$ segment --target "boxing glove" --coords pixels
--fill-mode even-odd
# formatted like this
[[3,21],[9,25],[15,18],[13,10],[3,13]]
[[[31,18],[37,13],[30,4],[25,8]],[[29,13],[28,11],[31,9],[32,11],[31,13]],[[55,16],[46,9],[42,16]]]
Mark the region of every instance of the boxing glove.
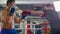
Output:
[[10,10],[9,15],[12,16],[13,16],[13,15],[15,11],[15,7],[11,7]]
[[26,11],[29,16],[31,13],[31,11],[29,10],[25,10],[25,13]]
[[31,14],[31,12],[26,10],[23,10],[22,15],[22,17],[20,18],[25,19],[26,16]]

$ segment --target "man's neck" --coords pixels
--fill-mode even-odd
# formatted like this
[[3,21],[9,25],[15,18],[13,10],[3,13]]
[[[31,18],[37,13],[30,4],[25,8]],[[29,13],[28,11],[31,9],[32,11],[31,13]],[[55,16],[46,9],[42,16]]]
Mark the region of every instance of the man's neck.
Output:
[[11,8],[11,6],[9,5],[6,6],[9,8]]
[[9,11],[10,9],[11,8],[7,6],[6,9],[6,11]]

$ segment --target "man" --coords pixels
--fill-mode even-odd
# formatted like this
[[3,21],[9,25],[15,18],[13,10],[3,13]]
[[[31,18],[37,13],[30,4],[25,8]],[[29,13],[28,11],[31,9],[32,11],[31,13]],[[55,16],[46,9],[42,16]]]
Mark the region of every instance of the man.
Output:
[[44,6],[44,10],[46,18],[50,23],[51,29],[51,34],[60,34],[60,20],[58,16],[58,14],[54,9],[53,11],[53,6],[52,8],[51,4],[48,4]]
[[[11,7],[15,4],[15,0],[7,0],[7,7],[3,10],[2,11],[2,17],[1,15],[2,19],[1,17],[2,21],[2,29],[1,34],[17,34],[17,33],[14,29],[14,20],[18,23],[20,23],[22,19],[18,19],[14,13],[15,10],[16,9]],[[10,9],[11,9],[11,10],[10,11]],[[12,11],[13,11],[13,12],[12,13]]]
[[22,12],[22,17],[21,18],[17,18],[16,14],[14,13],[15,11],[15,6],[14,8],[15,2],[15,0],[7,0],[7,7],[3,10],[2,11],[2,17],[1,15],[2,19],[1,17],[2,21],[2,29],[1,34],[18,34],[14,29],[14,21],[17,23],[21,23],[21,22],[26,16],[27,15],[26,12]]
[[[2,29],[1,34],[18,34],[14,29],[14,22],[18,23],[22,23],[20,22],[28,15],[32,14],[36,14],[36,12],[32,12],[28,10],[25,11],[25,9],[21,14],[21,18],[17,18],[16,14],[14,13],[15,11],[15,6],[14,8],[15,2],[15,0],[7,0],[7,7],[3,10],[2,11],[2,17],[1,15],[2,19],[1,17],[2,21],[2,27],[1,31]],[[43,12],[39,12],[41,14],[45,14]]]

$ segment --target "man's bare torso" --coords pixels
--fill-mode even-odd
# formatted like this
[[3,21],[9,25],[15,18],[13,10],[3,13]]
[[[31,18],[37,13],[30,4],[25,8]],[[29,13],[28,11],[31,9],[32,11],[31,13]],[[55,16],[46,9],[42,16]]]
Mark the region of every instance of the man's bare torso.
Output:
[[7,15],[9,14],[9,9],[7,7],[6,9],[2,11],[2,28],[7,29],[13,29],[14,27],[14,15],[12,16]]

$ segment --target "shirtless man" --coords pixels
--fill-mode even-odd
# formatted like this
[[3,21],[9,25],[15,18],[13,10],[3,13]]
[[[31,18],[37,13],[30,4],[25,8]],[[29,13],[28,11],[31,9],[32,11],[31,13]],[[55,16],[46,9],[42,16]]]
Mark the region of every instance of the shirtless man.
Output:
[[[21,13],[22,17],[21,18],[17,18],[16,14],[14,13],[15,9],[16,8],[11,7],[15,4],[15,0],[7,0],[7,7],[3,10],[2,11],[2,17],[1,15],[2,19],[2,29],[1,34],[18,34],[14,29],[14,22],[18,23],[22,23],[21,22],[27,15],[28,14],[35,14],[37,13],[33,11],[33,12],[26,10],[28,11],[24,11]],[[43,12],[38,12],[41,14],[43,14]]]
[[[2,29],[1,34],[17,34],[17,33],[14,29],[14,21],[18,23],[20,23],[22,19],[18,18],[20,19],[17,18],[14,12],[16,10],[13,9],[16,9],[11,7],[15,4],[15,0],[7,0],[7,7],[3,10],[2,11],[2,17],[1,15],[2,19]],[[11,9],[11,10],[10,11],[10,9]],[[12,14],[13,13],[13,16]],[[12,11],[13,11],[13,12],[12,12]]]

